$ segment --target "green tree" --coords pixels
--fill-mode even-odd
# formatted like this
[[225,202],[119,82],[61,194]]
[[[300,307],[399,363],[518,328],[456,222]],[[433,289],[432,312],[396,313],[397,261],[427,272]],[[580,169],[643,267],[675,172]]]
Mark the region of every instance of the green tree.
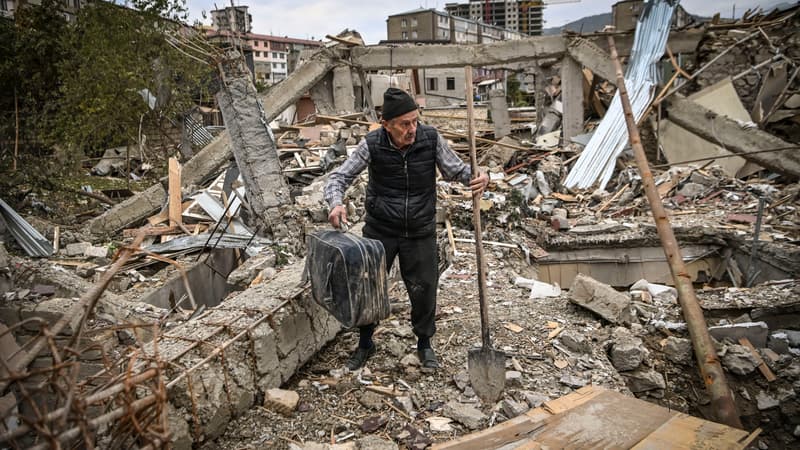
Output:
[[[87,153],[98,152],[107,147],[130,144],[137,140],[141,122],[153,125],[166,118],[176,119],[178,113],[190,108],[199,92],[199,88],[208,75],[210,67],[189,58],[167,43],[165,34],[180,33],[182,25],[171,20],[185,13],[184,2],[180,0],[133,1],[134,10],[101,1],[92,2],[80,9],[75,25],[66,36],[68,48],[73,49],[75,57],[65,60],[59,68],[62,80],[61,93],[62,97],[51,138],[76,147]],[[155,109],[151,110],[142,94],[146,90],[157,98]]]
[[62,37],[66,34],[68,25],[60,9],[60,2],[53,0],[43,0],[41,5],[26,4],[17,9],[15,19],[0,19],[0,42],[9,44],[0,46],[0,169],[8,169],[13,163],[15,142],[17,138],[17,122],[19,126],[20,159],[25,160],[38,155],[39,151],[36,145],[36,137],[50,126],[52,117],[59,104],[60,78],[58,72],[59,65],[71,56],[69,48],[63,45]]

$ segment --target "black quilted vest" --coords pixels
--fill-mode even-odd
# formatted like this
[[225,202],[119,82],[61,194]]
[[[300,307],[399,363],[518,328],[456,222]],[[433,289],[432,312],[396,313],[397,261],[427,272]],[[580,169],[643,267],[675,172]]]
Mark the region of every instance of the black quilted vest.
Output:
[[397,236],[413,238],[434,235],[435,229],[436,192],[435,186],[436,170],[436,152],[438,141],[438,132],[432,127],[420,124],[417,128],[415,142],[406,150],[402,152],[392,147],[386,130],[382,128],[370,132],[366,137],[370,154],[369,179],[366,195],[366,224],[379,233],[389,236]]

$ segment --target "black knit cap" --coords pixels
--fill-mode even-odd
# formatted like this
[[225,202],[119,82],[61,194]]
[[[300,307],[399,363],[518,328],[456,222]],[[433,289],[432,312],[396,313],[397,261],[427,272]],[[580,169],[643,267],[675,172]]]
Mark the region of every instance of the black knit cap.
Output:
[[382,116],[383,120],[389,120],[417,109],[418,107],[413,98],[406,91],[393,87],[389,87],[384,94],[384,101],[382,109]]

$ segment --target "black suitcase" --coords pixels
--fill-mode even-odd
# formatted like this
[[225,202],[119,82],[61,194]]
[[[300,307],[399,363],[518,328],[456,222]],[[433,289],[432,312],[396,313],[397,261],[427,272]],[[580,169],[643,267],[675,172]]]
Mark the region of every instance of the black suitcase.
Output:
[[375,323],[389,316],[390,308],[387,289],[385,251],[380,241],[357,236],[353,234],[332,230],[312,233],[308,238],[308,252],[305,269],[307,278],[310,278],[312,297],[346,327],[353,327]]

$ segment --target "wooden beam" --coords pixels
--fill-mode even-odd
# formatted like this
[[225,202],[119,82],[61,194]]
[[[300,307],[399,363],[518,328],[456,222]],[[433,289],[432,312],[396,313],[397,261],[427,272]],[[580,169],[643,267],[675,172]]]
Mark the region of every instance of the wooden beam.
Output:
[[181,179],[181,168],[180,164],[176,158],[169,158],[168,183],[169,205],[168,217],[171,226],[177,226],[182,224],[182,202]]
[[741,346],[747,347],[755,358],[758,363],[758,367],[762,374],[766,379],[769,382],[775,381],[777,378],[771,370],[766,364],[763,360],[758,352],[754,347],[747,337],[743,337],[738,340]]

